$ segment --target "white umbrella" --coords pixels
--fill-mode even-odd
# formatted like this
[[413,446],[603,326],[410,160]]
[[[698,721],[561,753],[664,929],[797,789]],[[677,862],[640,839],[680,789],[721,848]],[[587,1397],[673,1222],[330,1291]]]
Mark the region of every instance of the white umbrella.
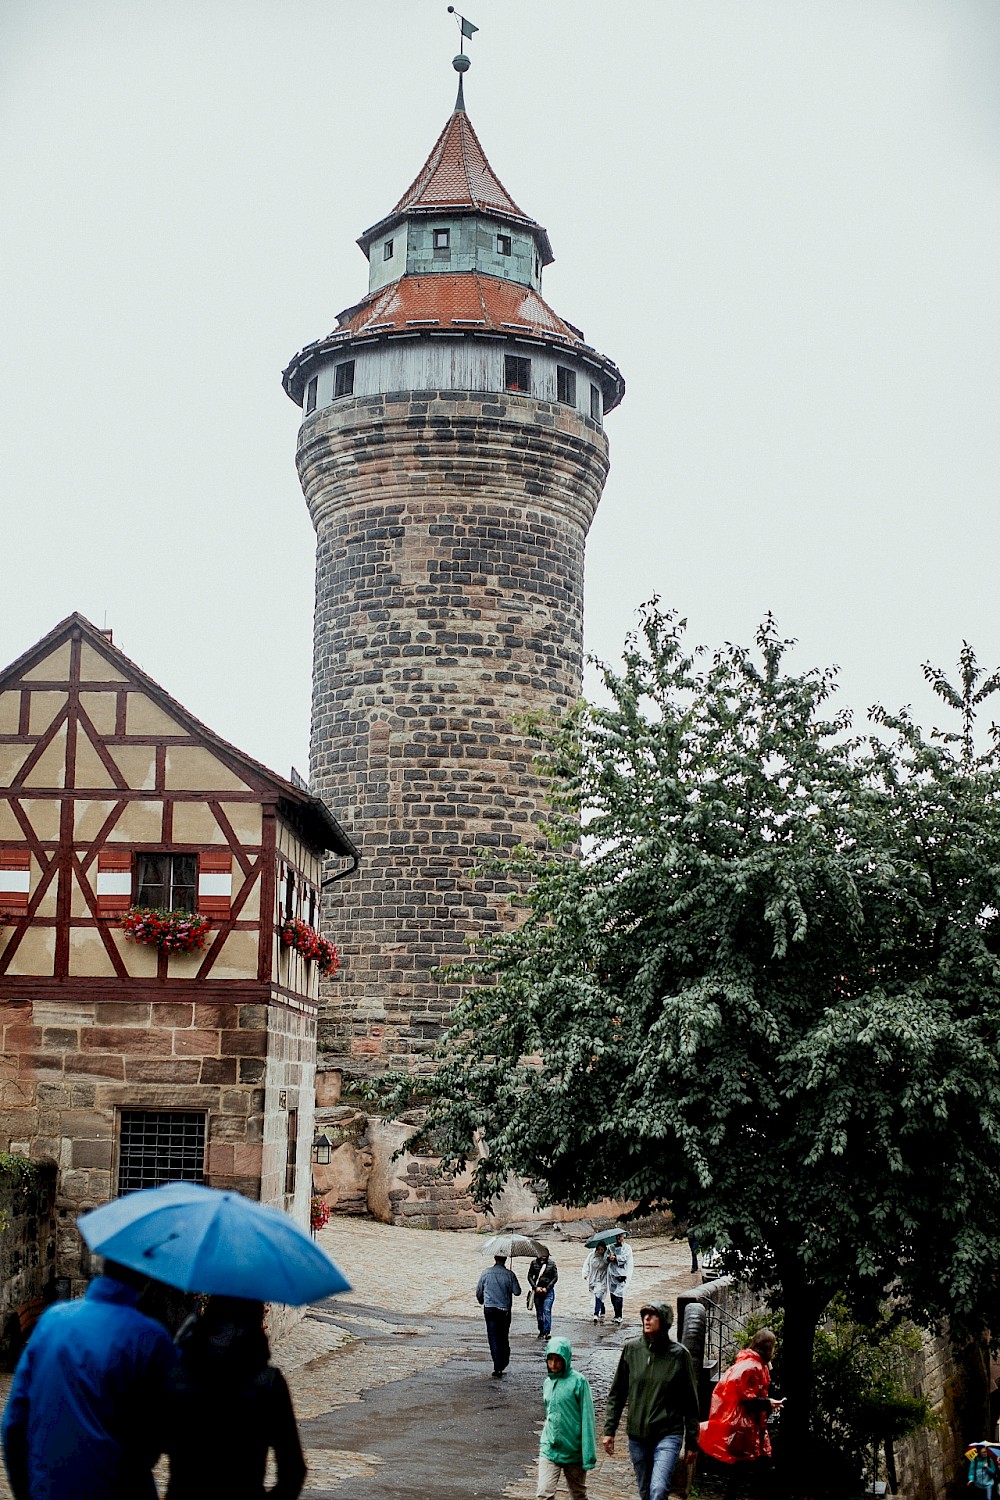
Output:
[[490,1237],[482,1247],[481,1254],[496,1257],[501,1256],[505,1258],[524,1257],[536,1258],[541,1254],[542,1248],[538,1242],[520,1233],[509,1231]]

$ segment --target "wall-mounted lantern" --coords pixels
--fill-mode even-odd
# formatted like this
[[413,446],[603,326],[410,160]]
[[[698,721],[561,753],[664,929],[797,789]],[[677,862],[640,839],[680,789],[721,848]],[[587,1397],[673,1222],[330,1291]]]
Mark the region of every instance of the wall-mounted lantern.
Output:
[[322,1133],[314,1138],[312,1145],[313,1160],[316,1165],[327,1166],[331,1162],[333,1143],[326,1134]]

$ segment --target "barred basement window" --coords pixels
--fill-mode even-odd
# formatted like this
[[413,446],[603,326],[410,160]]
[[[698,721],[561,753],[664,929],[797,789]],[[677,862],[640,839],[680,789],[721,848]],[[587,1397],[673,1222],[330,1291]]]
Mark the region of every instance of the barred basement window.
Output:
[[433,248],[435,252],[439,252],[448,251],[450,244],[450,230],[447,228],[435,228],[433,231]]
[[317,402],[317,386],[318,382],[317,377],[313,377],[308,383],[306,390],[306,404],[305,409],[307,414],[311,413],[316,408]]
[[511,236],[501,233],[497,233],[497,253],[502,256],[510,256],[512,252],[512,241]]
[[355,361],[351,360],[337,365],[335,369],[335,397],[339,397],[354,394]]
[[531,393],[531,359],[513,356],[505,356],[505,388],[508,390]]
[[133,1191],[174,1181],[202,1182],[204,1178],[206,1119],[203,1113],[172,1111],[139,1111],[122,1109],[120,1115],[119,1158],[117,1192],[119,1196]]
[[154,853],[136,855],[134,904],[171,910],[193,912],[197,911],[197,856],[192,854],[175,854]]
[[603,413],[603,404],[600,389],[597,385],[592,383],[590,387],[590,414],[592,418],[597,421],[601,420]]
[[383,253],[385,262],[393,258],[393,252],[394,242],[391,238],[384,242],[384,249]]
[[557,396],[558,402],[576,407],[576,376],[575,372],[565,367],[557,366]]

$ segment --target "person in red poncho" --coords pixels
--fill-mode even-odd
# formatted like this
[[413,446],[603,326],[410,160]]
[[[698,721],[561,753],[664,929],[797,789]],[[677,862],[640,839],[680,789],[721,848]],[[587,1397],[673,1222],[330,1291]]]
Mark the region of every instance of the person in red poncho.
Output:
[[766,1422],[771,1411],[782,1406],[783,1402],[769,1398],[770,1372],[769,1367],[777,1342],[775,1334],[765,1327],[755,1335],[749,1347],[740,1351],[734,1363],[723,1374],[714,1389],[708,1420],[700,1425],[699,1447],[706,1455],[726,1465],[738,1465],[771,1457],[771,1446]]

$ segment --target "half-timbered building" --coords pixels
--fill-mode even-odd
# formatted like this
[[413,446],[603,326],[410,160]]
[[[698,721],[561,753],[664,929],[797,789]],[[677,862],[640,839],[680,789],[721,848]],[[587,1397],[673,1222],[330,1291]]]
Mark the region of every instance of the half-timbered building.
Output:
[[355,868],[356,848],[323,802],[228,744],[188,713],[81,615],[72,615],[0,675],[0,1017],[4,1030],[0,1073],[0,1144],[33,1158],[57,1161],[60,1227],[57,1274],[78,1277],[83,1271],[76,1213],[132,1189],[182,1177],[238,1190],[308,1218],[319,976],[332,957],[317,938],[321,881]]

